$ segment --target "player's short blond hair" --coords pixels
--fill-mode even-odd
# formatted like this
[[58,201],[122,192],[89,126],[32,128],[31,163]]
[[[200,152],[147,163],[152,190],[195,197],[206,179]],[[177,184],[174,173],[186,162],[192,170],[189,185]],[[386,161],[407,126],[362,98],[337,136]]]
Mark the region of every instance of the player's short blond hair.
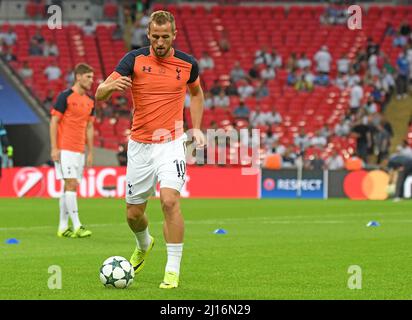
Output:
[[150,19],[148,26],[148,30],[150,33],[150,26],[152,22],[154,22],[158,25],[163,25],[167,23],[168,22],[170,22],[172,27],[172,31],[173,33],[176,29],[175,21],[174,17],[170,12],[162,10],[158,10],[160,11],[156,11],[151,14]]
[[89,65],[85,63],[80,63],[75,66],[74,73],[75,77],[77,75],[82,75],[88,73],[94,72],[94,68]]

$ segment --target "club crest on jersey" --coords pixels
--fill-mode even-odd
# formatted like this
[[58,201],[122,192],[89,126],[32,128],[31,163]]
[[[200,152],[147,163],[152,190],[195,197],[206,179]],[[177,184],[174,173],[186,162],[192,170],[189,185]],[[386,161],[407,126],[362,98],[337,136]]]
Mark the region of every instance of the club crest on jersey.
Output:
[[142,69],[143,72],[149,72],[149,74],[152,70],[152,67],[150,66],[143,66]]
[[179,80],[181,79],[180,74],[182,70],[177,67],[176,69],[177,75],[176,79]]

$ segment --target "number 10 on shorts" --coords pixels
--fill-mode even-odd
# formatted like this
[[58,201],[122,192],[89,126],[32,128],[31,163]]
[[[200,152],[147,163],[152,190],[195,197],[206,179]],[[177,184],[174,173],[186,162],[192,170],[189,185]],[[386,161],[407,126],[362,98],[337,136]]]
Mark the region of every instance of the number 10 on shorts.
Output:
[[173,162],[175,163],[177,171],[178,177],[184,179],[184,177],[186,169],[186,164],[184,160],[174,160]]

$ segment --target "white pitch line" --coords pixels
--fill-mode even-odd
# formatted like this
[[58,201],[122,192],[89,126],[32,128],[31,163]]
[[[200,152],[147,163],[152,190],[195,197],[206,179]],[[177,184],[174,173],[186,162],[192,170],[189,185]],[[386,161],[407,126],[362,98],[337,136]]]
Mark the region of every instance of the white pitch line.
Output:
[[[0,228],[0,231],[15,231],[34,230],[40,230],[54,228],[58,228],[55,226],[34,226],[32,227],[12,227],[6,228],[8,227],[2,228]],[[110,226],[123,225],[123,223],[119,223],[117,224],[88,224],[87,226],[95,228],[98,227],[105,227]]]
[[[217,225],[226,224],[245,223],[249,223],[252,221],[258,222],[262,222],[265,224],[338,224],[357,223],[362,221],[324,220],[282,220],[262,218],[247,218],[245,219],[230,219],[208,220],[189,220],[185,221],[185,224],[200,225]],[[47,225],[45,226],[21,227],[4,227],[0,228],[0,231],[21,231],[34,230],[55,229],[57,226]],[[110,224],[88,224],[89,227],[94,228],[98,228],[118,226],[127,226],[127,223],[114,223]],[[393,220],[381,219],[380,222],[383,223],[412,223],[412,219]],[[152,222],[152,224],[163,224],[163,222]]]
[[341,221],[333,220],[327,221],[329,220],[319,221],[298,221],[286,220],[278,221],[272,220],[274,221],[267,221],[264,223],[269,224],[343,224],[347,222],[345,221]]

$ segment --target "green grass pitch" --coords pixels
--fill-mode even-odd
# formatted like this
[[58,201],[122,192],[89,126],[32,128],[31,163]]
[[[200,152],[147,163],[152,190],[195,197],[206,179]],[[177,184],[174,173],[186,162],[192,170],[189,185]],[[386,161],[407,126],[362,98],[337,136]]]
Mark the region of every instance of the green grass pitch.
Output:
[[[162,215],[158,199],[149,200],[148,211],[151,232],[156,239],[156,244],[142,272],[128,289],[107,289],[99,282],[99,267],[108,256],[120,255],[129,259],[135,245],[135,240],[125,221],[125,207],[123,199],[79,199],[79,209],[82,222],[93,231],[93,237],[85,239],[61,239],[56,236],[58,217],[58,200],[32,199],[0,199],[0,299],[179,299],[271,299],[412,299],[412,202],[327,200],[213,200],[183,199],[182,204],[186,225],[184,252],[182,263],[180,287],[175,290],[162,290],[157,287],[162,279],[166,260],[166,252],[162,232]],[[62,290],[48,289],[48,267],[56,264],[62,269]],[[358,265],[362,271],[362,289],[348,289],[349,270],[350,265]],[[219,227],[228,230],[227,235],[217,235],[212,232]],[[371,219],[380,222],[380,227],[365,227]],[[13,245],[4,243],[9,238],[17,238],[21,243]]]

